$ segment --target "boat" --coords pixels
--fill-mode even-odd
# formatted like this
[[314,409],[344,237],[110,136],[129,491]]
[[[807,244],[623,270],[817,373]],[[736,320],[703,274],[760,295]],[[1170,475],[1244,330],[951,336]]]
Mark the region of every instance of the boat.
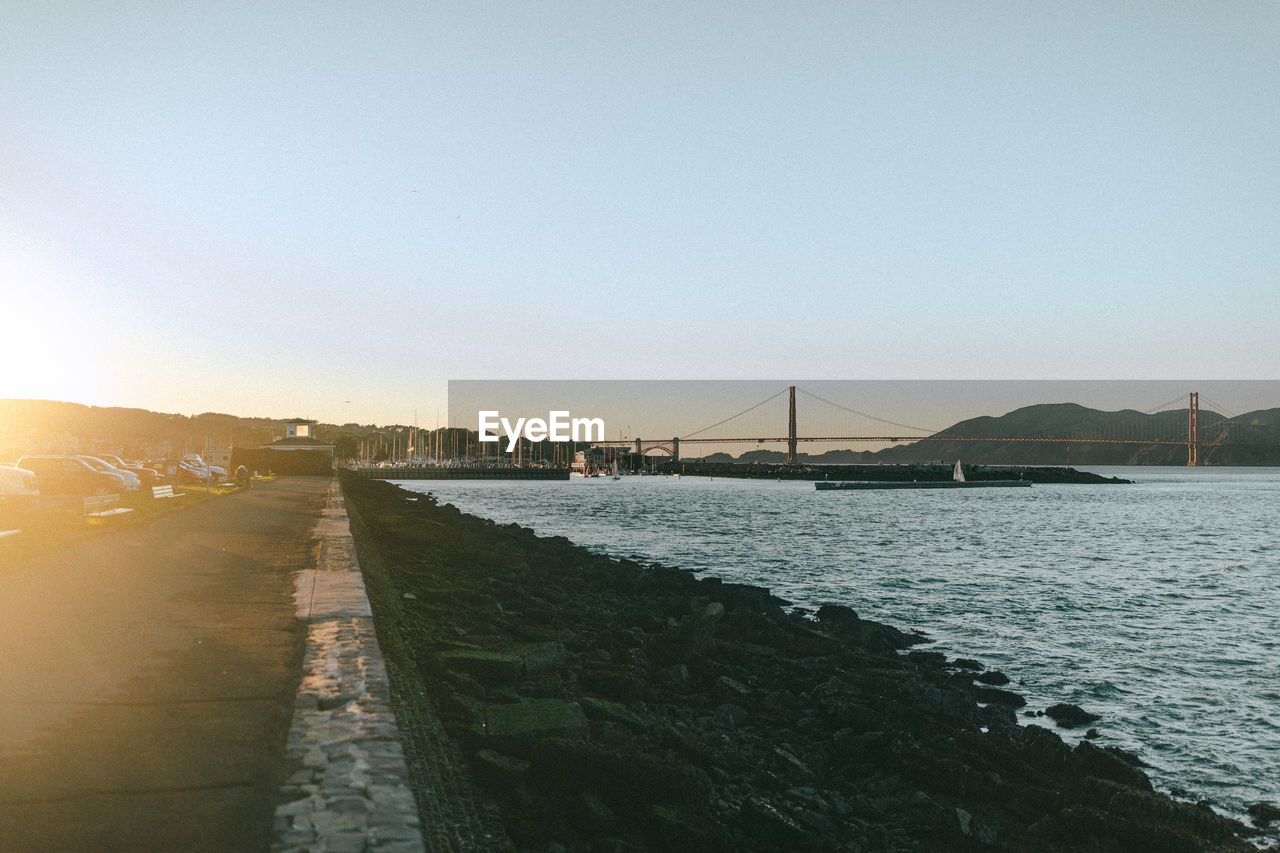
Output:
[[620,476],[618,466],[616,459],[613,462],[611,479],[615,481],[619,480]]
[[815,483],[816,490],[873,490],[896,489],[937,489],[960,488],[1017,487],[1031,487],[1031,481],[1023,479],[983,480],[966,480],[961,462],[958,459],[954,466],[952,480],[923,481],[919,480],[907,481],[863,481],[841,482],[820,481]]

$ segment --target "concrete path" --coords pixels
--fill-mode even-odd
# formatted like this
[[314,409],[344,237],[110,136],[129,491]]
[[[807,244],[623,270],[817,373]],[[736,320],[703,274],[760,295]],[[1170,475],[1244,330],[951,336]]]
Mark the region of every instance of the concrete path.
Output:
[[273,843],[274,810],[283,800],[279,789],[293,769],[284,755],[304,653],[305,627],[295,614],[295,574],[315,567],[315,533],[330,491],[329,479],[287,478],[0,568],[0,849],[20,851],[267,850]]

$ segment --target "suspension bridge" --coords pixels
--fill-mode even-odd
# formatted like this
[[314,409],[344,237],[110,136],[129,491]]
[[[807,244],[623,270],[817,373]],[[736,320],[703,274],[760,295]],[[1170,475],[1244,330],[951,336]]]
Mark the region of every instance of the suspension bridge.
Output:
[[[785,446],[787,463],[795,463],[800,444],[892,444],[922,442],[969,442],[1080,445],[1186,446],[1188,467],[1201,464],[1203,449],[1235,446],[1231,439],[1231,427],[1242,418],[1217,409],[1205,409],[1213,415],[1211,433],[1202,436],[1200,394],[1192,391],[1186,397],[1186,408],[1168,409],[1184,400],[1181,396],[1148,410],[1098,425],[1092,430],[1060,435],[1035,434],[983,435],[949,429],[940,430],[900,423],[863,413],[794,385],[789,386],[743,410],[683,436],[653,440],[638,437],[594,442],[594,446],[624,449],[641,456],[653,453],[665,454],[678,462],[682,445],[725,445],[744,444]],[[818,417],[798,418],[797,395],[817,411],[844,415],[844,420]],[[862,428],[855,434],[852,430],[835,428],[847,424],[850,416],[862,422]],[[770,403],[781,409],[780,400],[785,394],[787,401],[785,420],[771,410]]]

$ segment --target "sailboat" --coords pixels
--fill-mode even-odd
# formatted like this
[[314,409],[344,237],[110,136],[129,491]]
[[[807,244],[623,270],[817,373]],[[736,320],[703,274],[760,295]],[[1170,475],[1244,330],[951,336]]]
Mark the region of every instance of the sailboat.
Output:
[[620,479],[620,475],[616,458],[613,462],[611,479],[616,481]]
[[965,479],[962,467],[961,461],[957,459],[953,473],[953,481],[956,482],[961,483],[965,482]]

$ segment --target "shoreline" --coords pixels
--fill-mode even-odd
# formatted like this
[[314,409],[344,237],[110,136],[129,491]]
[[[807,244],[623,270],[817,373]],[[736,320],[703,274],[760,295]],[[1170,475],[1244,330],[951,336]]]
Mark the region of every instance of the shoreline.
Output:
[[370,594],[379,631],[395,632],[412,666],[399,673],[428,695],[454,745],[519,849],[544,850],[557,843],[567,850],[724,849],[1252,850],[1250,828],[1200,807],[1155,792],[1135,756],[1085,740],[1070,748],[1050,728],[1017,724],[1023,698],[1004,688],[1008,678],[973,661],[910,648],[920,639],[837,606],[801,614],[764,589],[594,554],[559,537],[540,537],[516,525],[498,525],[387,484],[344,474],[343,489],[365,519],[356,542],[377,552],[387,573],[379,595]]

